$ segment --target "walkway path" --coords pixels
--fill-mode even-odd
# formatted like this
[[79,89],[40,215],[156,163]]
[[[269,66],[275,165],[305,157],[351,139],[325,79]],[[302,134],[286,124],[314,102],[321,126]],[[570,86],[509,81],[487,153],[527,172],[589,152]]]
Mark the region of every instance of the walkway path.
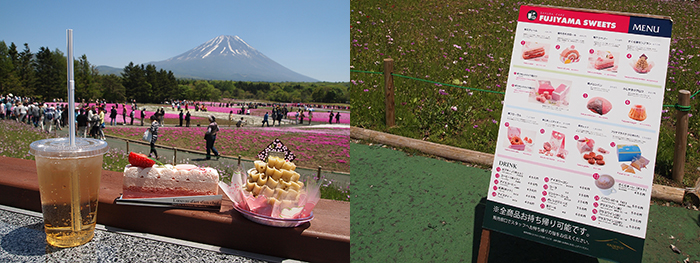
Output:
[[[237,156],[225,156],[217,160],[213,157],[210,161],[205,159],[205,153],[199,153],[195,151],[175,151],[170,147],[157,147],[160,160],[166,163],[189,163],[197,165],[216,167],[220,169],[227,168],[234,169],[238,164],[238,160]],[[128,143],[120,138],[112,137],[107,137],[106,140],[110,148],[116,148],[125,151],[130,151],[143,153],[147,154],[150,150],[150,146],[145,143]],[[331,185],[336,185],[339,187],[347,187],[350,183],[350,176],[346,173],[331,172],[322,170],[321,177],[329,181],[333,181]],[[297,170],[302,176],[309,176],[313,177],[317,176],[318,169],[307,169],[298,167]],[[241,161],[246,170],[254,167],[252,159],[244,160]],[[68,136],[68,129],[64,129],[58,132],[59,136]],[[230,129],[227,127],[219,126],[223,129]],[[165,125],[169,127],[175,127],[172,125]],[[174,159],[177,154],[177,160]],[[322,127],[320,124],[316,126]],[[314,124],[312,127],[316,127]]]
[[[191,117],[199,117],[206,118],[210,115],[213,115],[217,119],[219,124],[223,125],[228,123],[228,119],[229,113],[210,111],[207,112],[190,110]],[[258,126],[262,125],[263,116],[233,114],[232,118],[234,123],[242,117],[247,122],[249,126]],[[283,119],[280,126],[285,127],[312,127],[314,126],[329,125],[325,123],[312,122],[312,125],[307,125],[307,119],[304,120],[306,124],[297,125],[293,119]],[[159,105],[150,105],[138,106],[141,108],[146,108],[146,111],[154,112],[162,107]],[[162,106],[166,114],[179,114],[179,111],[174,110],[170,107]],[[332,124],[330,126],[337,127],[335,126],[350,128],[349,124]],[[324,110],[318,113],[321,114],[325,114],[324,116],[328,115]],[[340,111],[344,114],[350,115],[350,112]],[[270,114],[269,123],[272,124],[272,118]],[[121,120],[121,115],[116,119]],[[235,112],[235,109],[231,109]]]

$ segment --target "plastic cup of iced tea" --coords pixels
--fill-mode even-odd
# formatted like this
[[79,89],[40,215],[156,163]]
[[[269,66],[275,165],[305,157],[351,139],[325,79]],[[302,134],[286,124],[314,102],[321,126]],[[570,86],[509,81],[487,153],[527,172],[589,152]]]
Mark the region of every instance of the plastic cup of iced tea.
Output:
[[69,138],[53,138],[33,142],[30,146],[30,153],[35,155],[43,217],[47,243],[56,247],[75,247],[86,243],[93,238],[96,221],[99,190],[104,153],[109,149],[106,141],[82,138],[75,138],[75,144],[71,146]]

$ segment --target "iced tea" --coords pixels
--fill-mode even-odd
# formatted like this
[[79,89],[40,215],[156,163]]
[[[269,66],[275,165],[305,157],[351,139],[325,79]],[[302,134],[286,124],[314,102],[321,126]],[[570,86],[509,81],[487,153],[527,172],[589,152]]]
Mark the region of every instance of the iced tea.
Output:
[[[73,158],[47,158],[36,156],[37,169],[47,242],[51,245],[58,247],[71,247],[81,245],[91,240],[94,235],[98,200],[98,193],[102,168],[103,154],[93,156]],[[71,205],[74,197],[78,198],[78,205]],[[79,195],[71,194],[75,189],[79,190]],[[81,218],[74,222],[72,218]],[[78,178],[76,182],[70,178]]]

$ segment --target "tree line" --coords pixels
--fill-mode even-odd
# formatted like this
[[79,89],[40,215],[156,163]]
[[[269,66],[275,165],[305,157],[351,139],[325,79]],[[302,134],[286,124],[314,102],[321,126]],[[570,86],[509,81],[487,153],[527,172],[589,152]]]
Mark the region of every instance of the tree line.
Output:
[[[153,65],[135,64],[131,62],[125,67],[120,75],[101,75],[94,65],[89,63],[85,54],[74,60],[75,101],[102,99],[111,102],[135,101],[142,103],[161,103],[165,101],[182,100],[218,101],[224,98],[252,100],[266,100],[280,102],[296,102],[349,103],[348,93],[349,83],[329,83],[325,82],[311,83],[302,83],[287,82],[279,83],[234,81],[226,80],[201,80],[176,78],[172,72],[157,68]],[[21,96],[33,97],[40,100],[66,99],[67,62],[65,54],[57,49],[52,51],[47,47],[42,47],[34,54],[27,43],[21,52],[13,42],[8,46],[4,41],[0,41],[0,94],[12,93]]]

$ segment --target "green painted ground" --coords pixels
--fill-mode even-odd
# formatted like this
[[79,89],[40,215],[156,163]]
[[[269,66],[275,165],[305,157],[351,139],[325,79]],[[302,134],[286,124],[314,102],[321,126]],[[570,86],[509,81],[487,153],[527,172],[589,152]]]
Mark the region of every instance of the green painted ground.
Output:
[[[351,143],[351,191],[353,195],[351,209],[351,261],[357,262],[471,262],[476,259],[483,215],[483,199],[486,195],[490,172],[456,163],[418,156],[409,156],[402,152],[380,147]],[[700,212],[677,207],[666,207],[653,205],[650,210],[650,217],[644,254],[644,262],[682,262],[687,256],[692,260],[700,260]],[[598,259],[546,246],[494,232],[492,239],[490,262],[599,262]],[[676,245],[685,255],[675,254],[669,247],[670,243]]]

